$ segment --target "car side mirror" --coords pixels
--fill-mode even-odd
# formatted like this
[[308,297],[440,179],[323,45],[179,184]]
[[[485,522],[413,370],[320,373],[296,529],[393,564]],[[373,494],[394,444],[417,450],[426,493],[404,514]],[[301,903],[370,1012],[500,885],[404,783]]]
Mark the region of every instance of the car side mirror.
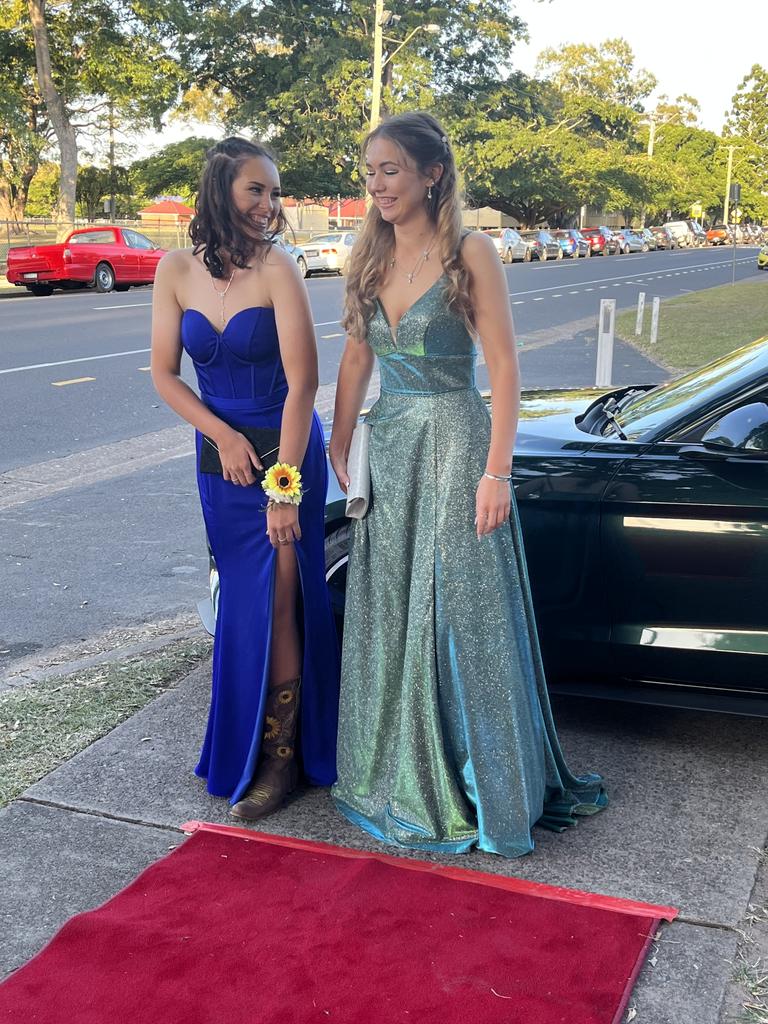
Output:
[[721,451],[726,448],[747,452],[768,453],[768,405],[764,402],[756,402],[729,412],[710,427],[702,438],[702,442],[705,447]]

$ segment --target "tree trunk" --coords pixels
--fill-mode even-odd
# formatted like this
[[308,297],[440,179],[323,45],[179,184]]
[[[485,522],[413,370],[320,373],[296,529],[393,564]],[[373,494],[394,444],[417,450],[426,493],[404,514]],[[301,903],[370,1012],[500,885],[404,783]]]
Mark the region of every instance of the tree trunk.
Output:
[[65,104],[57,89],[53,80],[45,7],[46,0],[28,0],[28,9],[33,32],[38,79],[41,91],[58,143],[60,154],[60,190],[56,218],[64,228],[74,224],[75,216],[77,166],[77,139]]

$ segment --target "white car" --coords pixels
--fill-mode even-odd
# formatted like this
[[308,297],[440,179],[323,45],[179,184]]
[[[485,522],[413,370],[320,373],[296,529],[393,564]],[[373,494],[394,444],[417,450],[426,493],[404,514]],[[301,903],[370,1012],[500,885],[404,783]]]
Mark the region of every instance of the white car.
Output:
[[307,278],[314,272],[323,271],[335,272],[342,276],[346,274],[352,248],[357,236],[355,232],[347,231],[341,231],[319,235],[312,238],[303,245],[307,268]]

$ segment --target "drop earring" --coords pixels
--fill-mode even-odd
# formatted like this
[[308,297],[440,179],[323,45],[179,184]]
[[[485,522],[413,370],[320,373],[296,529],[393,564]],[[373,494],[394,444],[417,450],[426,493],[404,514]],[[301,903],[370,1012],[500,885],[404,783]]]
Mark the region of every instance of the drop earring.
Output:
[[430,183],[428,189],[427,193],[427,197],[428,201],[432,201],[432,183]]

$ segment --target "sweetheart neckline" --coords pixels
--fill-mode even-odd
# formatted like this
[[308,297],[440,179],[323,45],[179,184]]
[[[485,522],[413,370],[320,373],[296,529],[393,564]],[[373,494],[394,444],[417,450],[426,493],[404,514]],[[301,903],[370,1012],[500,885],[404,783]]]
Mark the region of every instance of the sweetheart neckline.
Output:
[[188,313],[192,312],[198,314],[218,337],[222,337],[235,319],[243,313],[254,310],[259,311],[270,310],[274,313],[274,307],[270,306],[260,306],[256,305],[243,308],[234,313],[227,321],[222,331],[220,331],[212,324],[206,314],[199,310],[193,307],[189,307],[182,312],[182,318]]

